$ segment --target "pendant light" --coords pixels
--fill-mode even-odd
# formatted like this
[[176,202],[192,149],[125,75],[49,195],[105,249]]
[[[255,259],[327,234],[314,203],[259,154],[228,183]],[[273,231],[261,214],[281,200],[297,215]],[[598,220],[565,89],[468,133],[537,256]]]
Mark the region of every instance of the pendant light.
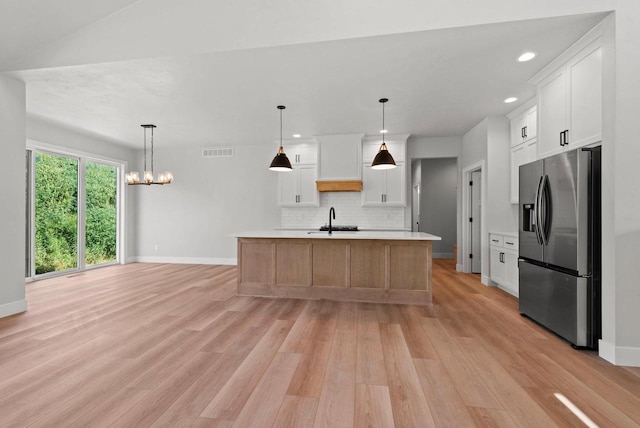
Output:
[[391,169],[397,167],[392,155],[389,152],[385,142],[385,135],[387,131],[384,126],[385,121],[384,120],[385,103],[388,102],[388,98],[382,98],[378,101],[382,104],[382,128],[381,132],[383,137],[383,140],[378,152],[374,158],[371,167],[373,169],[380,170]]
[[276,155],[273,159],[269,167],[270,170],[275,171],[285,172],[292,171],[292,167],[290,162],[288,158],[285,153],[282,143],[282,111],[287,107],[280,105],[276,107],[280,112],[280,145],[278,151]]
[[[173,176],[171,172],[163,172],[158,174],[157,180],[154,180],[154,143],[153,141],[155,124],[144,124],[140,126],[144,128],[144,164],[143,179],[141,182],[138,171],[133,171],[125,174],[125,179],[128,185],[159,185],[170,184],[173,180]],[[147,171],[147,130],[151,128],[151,138],[150,142],[151,148],[150,164],[151,168]]]

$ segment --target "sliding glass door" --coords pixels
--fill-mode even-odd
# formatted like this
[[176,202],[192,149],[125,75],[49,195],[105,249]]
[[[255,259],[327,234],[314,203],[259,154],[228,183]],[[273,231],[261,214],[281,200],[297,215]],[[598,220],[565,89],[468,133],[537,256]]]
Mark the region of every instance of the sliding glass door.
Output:
[[77,269],[78,263],[78,159],[58,155],[36,152],[35,157],[35,275]]
[[87,161],[85,168],[86,197],[85,232],[85,265],[89,266],[117,261],[117,175],[118,167],[111,165]]
[[101,265],[119,262],[120,204],[120,181],[121,165],[117,163],[35,149],[27,151],[27,256],[26,277],[30,277],[84,269]]

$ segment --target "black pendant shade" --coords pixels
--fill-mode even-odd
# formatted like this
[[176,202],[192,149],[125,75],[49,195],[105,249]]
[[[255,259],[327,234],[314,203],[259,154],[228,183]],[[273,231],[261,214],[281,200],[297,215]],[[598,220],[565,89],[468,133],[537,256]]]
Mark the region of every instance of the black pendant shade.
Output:
[[280,145],[277,153],[270,164],[269,169],[273,171],[286,172],[292,171],[292,167],[290,162],[288,158],[285,153],[282,143],[282,112],[286,107],[281,105],[277,106],[280,111]]
[[386,130],[384,127],[384,117],[385,119],[384,110],[384,106],[388,99],[386,98],[381,98],[378,102],[382,103],[383,109],[382,133],[383,137],[383,141],[380,147],[378,152],[374,158],[371,167],[373,169],[380,170],[391,169],[396,167],[395,161],[393,157],[389,152],[385,142],[385,137]]
[[387,147],[384,141],[381,146],[372,163],[372,168],[382,170],[387,169],[391,169],[396,167],[395,161],[393,157],[389,152]]
[[276,155],[273,159],[270,165],[269,169],[273,171],[279,171],[284,172],[293,170],[291,164],[282,146],[280,146]]

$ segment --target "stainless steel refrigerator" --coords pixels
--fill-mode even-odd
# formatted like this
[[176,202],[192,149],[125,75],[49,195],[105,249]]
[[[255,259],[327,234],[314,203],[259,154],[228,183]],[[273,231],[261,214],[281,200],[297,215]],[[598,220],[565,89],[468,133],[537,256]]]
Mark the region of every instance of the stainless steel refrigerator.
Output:
[[549,329],[568,341],[575,347],[597,348],[597,341],[601,336],[601,300],[600,296],[601,246],[600,147],[570,151],[520,166],[519,178],[519,309],[521,313]]

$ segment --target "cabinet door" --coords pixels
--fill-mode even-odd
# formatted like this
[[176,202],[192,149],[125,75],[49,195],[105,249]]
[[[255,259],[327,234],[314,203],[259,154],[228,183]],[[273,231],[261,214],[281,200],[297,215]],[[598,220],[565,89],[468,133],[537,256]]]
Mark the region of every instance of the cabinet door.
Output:
[[404,163],[397,163],[396,168],[385,171],[385,193],[384,201],[386,205],[404,206],[406,199],[406,188],[405,184],[406,180],[406,172]]
[[385,190],[385,177],[386,171],[382,170],[373,170],[368,162],[367,164],[363,164],[363,180],[362,201],[362,205],[383,205],[383,197]]
[[298,205],[303,206],[318,206],[319,201],[316,183],[317,175],[317,169],[316,165],[301,165],[295,168],[298,172],[299,179],[298,188]]
[[570,85],[570,121],[571,125],[568,138],[571,148],[575,148],[600,141],[602,137],[602,49],[590,47],[585,54],[569,65]]
[[491,280],[499,284],[503,285],[505,278],[505,264],[501,260],[502,248],[490,247],[490,274]]
[[503,257],[505,269],[505,274],[503,286],[514,295],[518,296],[519,287],[518,286],[518,280],[519,276],[518,267],[518,257],[517,253],[508,251],[504,251],[504,255]]
[[298,188],[298,171],[295,167],[292,172],[278,172],[279,178],[279,206],[295,206],[297,202]]
[[511,119],[510,124],[510,129],[511,139],[510,137],[511,146],[514,147],[520,144],[524,141],[524,133],[523,129],[526,125],[525,124],[525,115],[521,114]]
[[537,137],[537,108],[534,106],[525,113],[524,123],[525,129],[525,136],[524,141],[529,141]]
[[538,143],[538,158],[542,158],[560,152],[564,149],[560,144],[560,133],[568,128],[566,92],[567,90],[566,75],[561,72],[552,75],[539,86],[538,97],[538,107],[537,116],[539,123],[539,128],[540,132],[537,139]]
[[300,144],[298,145],[294,145],[292,152],[294,156],[289,160],[293,163],[298,164],[316,164],[318,155],[318,148],[317,144]]
[[511,203],[518,203],[519,199],[519,166],[524,164],[528,162],[528,145],[524,143],[511,149]]

